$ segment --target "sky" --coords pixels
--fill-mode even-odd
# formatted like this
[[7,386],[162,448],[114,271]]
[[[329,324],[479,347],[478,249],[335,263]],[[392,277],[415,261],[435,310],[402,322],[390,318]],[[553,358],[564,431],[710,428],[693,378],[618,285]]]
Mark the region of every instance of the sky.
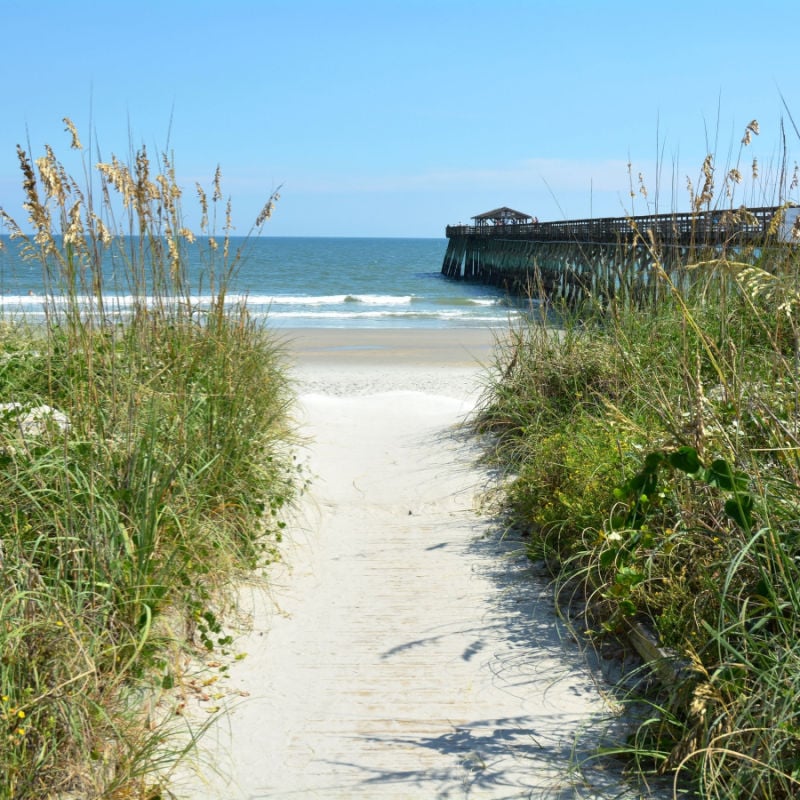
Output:
[[[124,159],[139,146],[173,155],[188,225],[197,225],[194,183],[209,187],[219,164],[225,196],[231,199],[236,234],[246,235],[271,192],[280,186],[280,200],[263,234],[273,236],[339,236],[442,237],[445,227],[499,206],[509,206],[547,221],[689,209],[687,177],[697,186],[704,157],[714,153],[718,187],[729,168],[738,165],[745,179],[728,202],[771,205],[785,151],[791,171],[800,148],[800,65],[797,58],[800,7],[795,0],[632,2],[625,0],[481,0],[190,0],[0,0],[0,64],[4,78],[0,104],[0,205],[24,224],[16,145],[38,158],[47,142],[78,175],[113,153]],[[77,126],[86,149],[76,161],[62,119],[67,115]],[[760,134],[745,149],[739,144],[750,120],[758,120]],[[760,177],[749,186],[753,157],[758,159]]]

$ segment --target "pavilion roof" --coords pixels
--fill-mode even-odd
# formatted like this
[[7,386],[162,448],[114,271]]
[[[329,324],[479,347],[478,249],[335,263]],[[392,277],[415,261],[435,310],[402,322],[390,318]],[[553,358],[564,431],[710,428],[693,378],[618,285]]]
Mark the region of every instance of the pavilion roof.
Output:
[[532,219],[531,215],[506,207],[501,207],[475,216],[471,218],[478,222],[482,221],[497,220],[504,220],[529,221]]

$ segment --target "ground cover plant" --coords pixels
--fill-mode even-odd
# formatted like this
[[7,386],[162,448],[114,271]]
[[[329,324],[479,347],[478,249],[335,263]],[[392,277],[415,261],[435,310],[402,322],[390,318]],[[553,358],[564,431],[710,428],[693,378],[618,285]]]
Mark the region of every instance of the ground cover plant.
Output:
[[[625,636],[635,626],[646,626],[673,655],[673,679],[647,685],[648,712],[621,749],[640,776],[656,772],[673,775],[675,791],[688,789],[705,798],[788,798],[800,795],[800,263],[796,244],[717,247],[685,263],[685,280],[677,287],[659,267],[658,241],[646,240],[654,255],[653,276],[662,283],[658,305],[629,303],[622,297],[560,311],[560,330],[547,315],[518,326],[502,349],[474,423],[479,430],[493,432],[491,458],[504,468],[502,500],[510,524],[528,534],[530,555],[558,566],[558,587],[582,594],[587,612],[581,623],[594,636]],[[713,157],[704,163],[703,197],[692,195],[698,212],[714,202]],[[777,230],[788,205],[779,204],[772,231]]]
[[[171,689],[182,680],[177,654],[185,647],[216,651],[229,645],[219,618],[230,579],[270,560],[282,532],[281,511],[297,492],[298,477],[291,453],[290,394],[280,348],[242,303],[227,300],[242,254],[232,249],[230,205],[223,200],[218,169],[209,192],[196,187],[202,217],[197,235],[183,226],[182,194],[169,156],[153,162],[143,147],[126,163],[114,158],[91,165],[71,121],[64,120],[85,172],[82,183],[72,177],[49,146],[37,160],[18,148],[27,219],[19,222],[0,209],[7,232],[5,247],[21,247],[24,260],[40,269],[46,297],[44,322],[36,325],[5,313],[0,320],[0,762],[1,798],[86,797],[160,797],[160,779],[186,746],[186,735],[173,745],[169,734],[175,720],[170,704],[159,704],[159,691]],[[199,278],[187,269],[189,248],[197,248],[205,266]],[[272,212],[272,196],[256,223],[259,228]],[[211,299],[200,307],[199,293]],[[117,264],[112,278],[106,265]]]

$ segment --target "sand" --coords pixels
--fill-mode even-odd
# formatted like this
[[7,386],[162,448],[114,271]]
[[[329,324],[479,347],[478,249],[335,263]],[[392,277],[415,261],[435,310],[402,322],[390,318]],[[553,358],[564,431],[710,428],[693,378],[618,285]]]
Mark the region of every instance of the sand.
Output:
[[629,797],[607,769],[577,769],[574,762],[592,751],[613,715],[603,686],[572,639],[559,626],[547,580],[525,556],[522,542],[502,532],[481,505],[488,479],[478,462],[478,445],[456,427],[477,401],[495,338],[491,331],[284,331],[299,392],[299,425],[310,441],[303,454],[312,483],[297,515],[290,521],[283,565],[270,571],[270,590],[241,591],[242,609],[251,615],[252,628],[237,641],[237,650],[245,654],[196,706],[224,708],[201,741],[193,774],[182,772],[172,789],[181,800],[249,798],[405,798],[550,798]]

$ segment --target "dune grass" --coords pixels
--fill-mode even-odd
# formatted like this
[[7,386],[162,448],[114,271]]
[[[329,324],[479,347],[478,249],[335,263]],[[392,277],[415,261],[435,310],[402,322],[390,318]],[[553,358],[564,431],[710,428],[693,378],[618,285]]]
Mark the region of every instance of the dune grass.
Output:
[[[299,478],[291,450],[293,435],[288,416],[291,393],[280,347],[242,304],[227,301],[241,255],[230,247],[230,206],[223,203],[218,169],[210,193],[196,187],[202,216],[198,238],[182,224],[181,192],[169,157],[154,165],[143,148],[126,164],[116,159],[85,168],[84,183],[73,179],[49,147],[37,161],[18,149],[28,219],[22,225],[0,210],[14,246],[40,268],[46,292],[46,319],[41,325],[6,316],[0,323],[0,719],[0,798],[160,797],[160,780],[186,747],[186,737],[170,738],[176,721],[169,699],[160,696],[182,680],[176,655],[185,649],[220,650],[230,643],[218,619],[231,578],[270,561],[282,533],[281,512],[298,491]],[[197,287],[186,269],[188,248],[201,248],[206,269]],[[105,267],[111,257],[120,265],[112,288]],[[65,119],[74,150],[83,152],[74,126]],[[115,304],[121,289],[133,299],[124,309]],[[260,228],[273,209],[273,196],[257,221]],[[195,301],[200,289],[213,300],[201,308]]]
[[[491,457],[505,473],[502,501],[510,524],[528,534],[530,555],[558,565],[558,585],[585,598],[584,628],[594,637],[624,636],[632,624],[646,625],[673,654],[678,676],[672,684],[650,685],[646,698],[650,711],[620,750],[636,773],[671,773],[676,789],[689,787],[703,798],[788,798],[800,795],[800,354],[800,258],[795,245],[785,245],[777,255],[760,249],[720,248],[686,269],[691,278],[678,289],[655,264],[654,276],[665,283],[658,304],[641,307],[614,301],[560,310],[561,328],[555,331],[544,317],[519,325],[499,354],[487,391],[473,421],[479,430],[494,433]],[[713,186],[705,186],[705,204],[711,203]]]

